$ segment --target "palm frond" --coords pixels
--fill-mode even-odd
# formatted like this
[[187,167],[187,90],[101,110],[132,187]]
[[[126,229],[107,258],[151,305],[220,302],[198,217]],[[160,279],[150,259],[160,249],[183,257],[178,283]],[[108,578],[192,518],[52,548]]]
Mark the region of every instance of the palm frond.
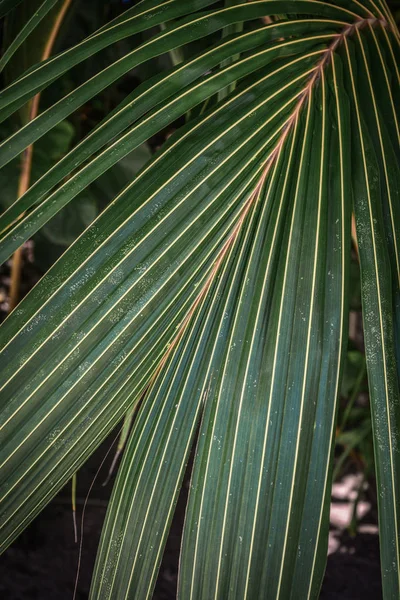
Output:
[[[0,94],[0,117],[4,118],[75,65],[121,39],[164,23],[164,28],[42,113],[0,145],[0,163],[3,167],[73,111],[134,67],[164,53],[243,23],[244,30],[211,42],[204,51],[143,83],[0,217],[0,256],[4,260],[110,167],[149,138],[203,102],[214,98],[208,109],[187,120],[87,230],[72,245],[3,324],[0,374],[2,449],[1,467],[2,547],[9,545],[134,405],[139,407],[108,509],[91,590],[91,598],[146,598],[151,595],[187,462],[194,443],[196,448],[182,544],[178,590],[181,598],[264,598],[318,598],[326,560],[332,457],[337,404],[347,340],[351,213],[355,212],[362,279],[364,325],[376,461],[384,593],[386,599],[400,596],[399,509],[400,340],[399,33],[384,1],[264,0],[218,7],[210,0],[144,0],[73,48],[29,70]],[[284,19],[265,25],[260,18],[284,14]]]

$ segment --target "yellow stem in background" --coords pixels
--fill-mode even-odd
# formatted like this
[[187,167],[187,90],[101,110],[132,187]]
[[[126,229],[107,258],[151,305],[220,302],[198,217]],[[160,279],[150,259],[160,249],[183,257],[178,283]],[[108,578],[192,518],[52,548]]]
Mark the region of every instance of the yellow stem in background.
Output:
[[[22,265],[22,247],[17,249],[12,258],[11,267],[11,277],[10,290],[9,311],[11,312],[18,303],[19,299],[20,282]],[[18,187],[18,198],[22,196],[30,187],[31,172],[32,168],[33,148],[33,144],[27,148],[23,154],[21,162],[21,170]],[[47,60],[50,56],[61,25],[67,11],[72,0],[64,0],[57,16],[42,54],[41,61]],[[32,121],[38,115],[40,99],[40,91],[30,102],[30,106],[28,122]]]

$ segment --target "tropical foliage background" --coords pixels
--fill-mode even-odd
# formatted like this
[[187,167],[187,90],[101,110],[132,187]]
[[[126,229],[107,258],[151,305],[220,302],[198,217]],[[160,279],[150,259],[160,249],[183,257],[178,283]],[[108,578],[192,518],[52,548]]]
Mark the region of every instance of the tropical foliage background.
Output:
[[[0,256],[3,263],[11,257],[11,305],[18,304],[22,244],[33,238],[35,259],[46,274],[1,326],[1,543],[6,549],[118,424],[126,446],[107,512],[92,583],[91,598],[145,598],[151,595],[189,456],[194,455],[181,552],[178,591],[181,598],[317,598],[325,568],[334,441],[340,445],[335,477],[350,457],[360,459],[369,478],[375,465],[384,598],[400,598],[399,475],[400,278],[399,259],[400,195],[399,171],[400,37],[392,10],[382,0],[255,0],[251,2],[199,0],[146,0],[124,4],[54,0],[2,0],[3,33],[0,166],[1,189]],[[349,309],[362,302],[366,352],[348,344]],[[360,390],[365,391],[367,371],[370,404],[357,404]]]

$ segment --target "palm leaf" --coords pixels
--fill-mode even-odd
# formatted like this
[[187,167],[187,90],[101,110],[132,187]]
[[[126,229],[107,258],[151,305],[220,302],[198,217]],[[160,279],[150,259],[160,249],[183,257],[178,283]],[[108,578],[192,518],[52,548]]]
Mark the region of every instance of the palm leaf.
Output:
[[[123,416],[142,400],[117,478],[102,534],[91,592],[93,598],[145,598],[151,595],[188,457],[198,435],[180,559],[179,594],[184,598],[239,597],[317,598],[326,562],[331,471],[337,399],[347,336],[351,211],[355,211],[362,277],[364,320],[377,472],[384,593],[387,599],[399,596],[399,329],[400,314],[399,227],[399,36],[385,2],[336,2],[267,0],[206,10],[213,1],[144,1],[73,48],[32,69],[1,92],[0,109],[3,118],[66,71],[117,40],[173,19],[165,28],[48,109],[2,144],[0,159],[3,166],[87,100],[139,63],[242,22],[245,29],[143,84],[75,148],[0,217],[0,254],[3,260],[102,173],[175,119],[232,84],[233,92],[179,129],[133,180],[64,255],[3,324],[0,378],[2,415],[2,547],[8,545],[73,474]],[[262,16],[285,14],[283,21],[256,28],[245,26]]]
[[[380,530],[382,539],[386,541],[381,550],[383,563],[388,567],[383,579],[388,597],[398,594],[399,578],[400,537],[398,516],[400,487],[399,482],[400,455],[397,448],[398,430],[400,418],[398,369],[394,341],[394,320],[399,321],[399,239],[398,222],[395,218],[399,210],[399,164],[398,139],[391,140],[385,129],[379,109],[379,92],[372,86],[370,66],[367,59],[365,44],[358,33],[356,40],[362,59],[358,76],[361,80],[360,90],[365,89],[366,95],[361,109],[355,83],[355,67],[350,44],[346,43],[346,51],[353,95],[354,109],[354,143],[359,145],[353,159],[354,179],[354,201],[360,252],[363,298],[363,309],[366,345],[366,353],[375,441],[374,445],[377,474],[381,492],[378,501],[380,508]],[[370,110],[373,109],[374,119],[370,120]],[[367,132],[366,123],[367,117],[370,124]],[[371,136],[376,138],[374,145]]]
[[1,72],[17,50],[23,43],[29,35],[46,16],[53,7],[57,4],[58,0],[44,0],[44,2],[40,5],[38,9],[27,22],[4,53],[0,61],[0,70]]
[[[219,46],[205,57],[200,57],[179,68],[153,85],[135,93],[134,99],[116,113],[75,148],[0,217],[0,226],[4,231],[2,238],[1,260],[5,260],[20,244],[31,236],[59,210],[90,184],[98,176],[150,137],[190,109],[209,97],[239,76],[245,76],[272,62],[275,58],[307,48],[317,48],[326,39],[332,37],[334,33],[319,33],[320,29],[326,28],[327,22],[316,22],[317,33],[308,37],[261,49],[224,70],[203,77],[197,85],[185,85],[181,91],[171,96],[171,90],[197,77],[220,61],[221,57],[231,52],[232,42],[236,48],[248,49],[270,37],[263,31],[256,31]],[[37,201],[74,168],[105,143],[113,139],[131,123],[137,113],[140,117],[143,112],[147,113],[121,137],[109,146],[62,185],[33,211],[17,222],[19,216],[31,207],[33,201]],[[152,108],[159,100],[161,94],[169,94],[160,98],[166,102],[163,106],[146,112],[146,108]],[[296,23],[289,30],[292,35],[296,30],[296,26],[304,26],[302,22]],[[276,28],[275,36],[282,33],[281,29]],[[299,58],[299,62],[308,59],[307,55]],[[188,81],[183,78],[188,74]],[[286,26],[282,30],[289,31]]]

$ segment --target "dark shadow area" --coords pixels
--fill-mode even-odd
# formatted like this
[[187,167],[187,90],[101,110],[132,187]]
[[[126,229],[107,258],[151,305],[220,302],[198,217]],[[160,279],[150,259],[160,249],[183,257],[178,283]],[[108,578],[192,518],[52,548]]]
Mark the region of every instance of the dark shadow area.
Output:
[[325,577],[320,596],[320,600],[380,600],[382,596],[382,589],[379,550],[378,521],[375,490],[369,484],[358,499],[356,535],[352,535],[350,525],[353,510],[358,477],[356,473],[350,473],[333,485],[331,504],[331,521],[328,559]]
[[339,550],[328,557],[326,573],[319,600],[380,600],[382,596],[379,556],[379,540],[377,534],[358,533],[355,537],[351,537],[345,532],[341,537]]
[[[0,599],[5,600],[72,600],[79,549],[74,539],[71,505],[71,488],[69,483],[55,498],[4,554],[0,562]],[[379,543],[376,527],[376,509],[370,503],[370,508],[360,520],[357,535],[352,537],[346,528],[332,527],[331,535],[337,548],[328,558],[326,574],[319,600],[380,600],[382,596],[379,560]],[[113,455],[111,451],[106,462],[94,485],[86,507],[84,527],[84,537],[77,600],[86,600],[89,594],[90,582],[108,499],[111,493],[113,480],[106,487],[102,486]],[[177,505],[153,598],[155,600],[172,600],[176,598],[177,578],[180,545],[189,481],[187,473]],[[115,433],[104,442],[78,474],[77,501],[78,524],[81,517],[85,497],[101,462],[115,437]],[[349,500],[333,498],[333,507],[348,509]]]

